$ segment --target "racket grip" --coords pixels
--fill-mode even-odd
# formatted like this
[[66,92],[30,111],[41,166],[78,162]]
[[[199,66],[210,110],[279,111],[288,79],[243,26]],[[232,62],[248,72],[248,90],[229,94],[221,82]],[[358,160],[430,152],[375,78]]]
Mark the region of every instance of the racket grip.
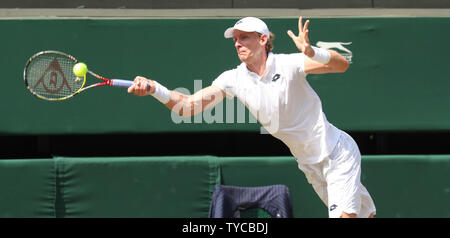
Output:
[[134,82],[129,80],[116,79],[112,79],[111,82],[111,86],[120,87],[127,87],[127,88],[133,85]]
[[[127,88],[133,85],[134,82],[129,80],[117,79],[112,79],[111,82],[111,86],[120,87],[125,87]],[[150,91],[150,84],[148,84],[147,87],[147,91]]]

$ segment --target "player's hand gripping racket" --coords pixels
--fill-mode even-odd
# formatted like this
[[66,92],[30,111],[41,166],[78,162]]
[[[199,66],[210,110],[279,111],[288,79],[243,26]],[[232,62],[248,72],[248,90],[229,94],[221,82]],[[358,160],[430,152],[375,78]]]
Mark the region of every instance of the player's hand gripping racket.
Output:
[[[34,54],[27,62],[24,71],[24,79],[26,87],[31,93],[41,99],[52,101],[56,101],[68,99],[81,92],[87,89],[100,86],[110,86],[123,87],[127,88],[133,85],[133,81],[120,79],[107,79],[87,69],[87,73],[101,80],[101,82],[97,82],[86,86],[86,74],[83,76],[78,76],[74,74],[74,65],[80,62],[72,56],[62,52],[48,50],[50,51],[44,51]],[[150,91],[150,85],[148,85],[147,90]]]

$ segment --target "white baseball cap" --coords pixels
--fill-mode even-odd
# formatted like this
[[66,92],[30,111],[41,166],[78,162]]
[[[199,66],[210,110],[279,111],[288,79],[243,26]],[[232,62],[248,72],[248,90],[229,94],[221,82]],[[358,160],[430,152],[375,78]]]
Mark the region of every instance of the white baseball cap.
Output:
[[247,32],[256,32],[258,33],[267,35],[270,40],[270,32],[267,26],[261,19],[253,17],[246,17],[237,21],[233,27],[229,27],[224,33],[224,37],[227,38],[232,38],[234,33],[235,29]]

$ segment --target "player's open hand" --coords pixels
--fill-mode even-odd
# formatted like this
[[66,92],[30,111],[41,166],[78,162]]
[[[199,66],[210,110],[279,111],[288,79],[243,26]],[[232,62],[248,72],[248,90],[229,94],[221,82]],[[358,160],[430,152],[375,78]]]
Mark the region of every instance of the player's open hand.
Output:
[[304,25],[303,26],[302,19],[302,15],[301,17],[300,15],[298,24],[299,32],[298,36],[297,36],[290,30],[287,31],[287,34],[291,37],[295,44],[298,49],[306,55],[310,57],[314,56],[314,51],[311,47],[311,45],[308,37],[309,29],[308,31],[308,26],[310,22],[309,20],[306,21]]
[[155,91],[155,87],[153,82],[145,77],[137,76],[134,80],[134,84],[128,88],[128,93],[133,93],[138,96],[146,96],[154,92]]

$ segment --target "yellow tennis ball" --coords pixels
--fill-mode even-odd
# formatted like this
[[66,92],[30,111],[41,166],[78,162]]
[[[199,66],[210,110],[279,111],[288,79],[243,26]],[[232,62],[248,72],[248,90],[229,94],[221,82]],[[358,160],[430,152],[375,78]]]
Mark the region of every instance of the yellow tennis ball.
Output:
[[75,64],[73,68],[73,72],[76,76],[80,77],[84,77],[86,74],[88,70],[87,65],[84,63],[80,62],[80,63]]

